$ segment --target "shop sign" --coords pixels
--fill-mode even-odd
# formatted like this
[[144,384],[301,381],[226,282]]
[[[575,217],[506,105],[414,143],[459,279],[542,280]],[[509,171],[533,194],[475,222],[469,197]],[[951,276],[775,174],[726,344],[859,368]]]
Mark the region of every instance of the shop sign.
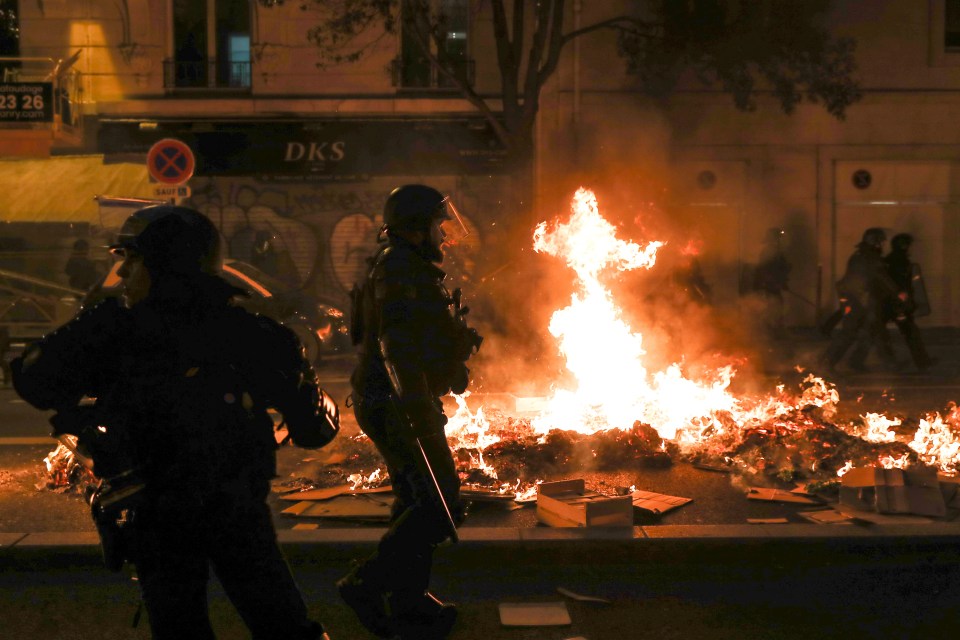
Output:
[[44,82],[2,82],[0,86],[0,122],[36,123],[53,122],[53,92],[52,83]]
[[504,171],[505,150],[485,120],[476,118],[446,119],[384,119],[309,121],[161,122],[150,128],[139,128],[135,122],[102,122],[98,145],[108,160],[144,152],[159,140],[176,138],[192,149],[196,159],[195,176],[249,176],[282,181],[316,180],[343,181],[364,180],[374,176],[419,174],[423,175],[486,174]]

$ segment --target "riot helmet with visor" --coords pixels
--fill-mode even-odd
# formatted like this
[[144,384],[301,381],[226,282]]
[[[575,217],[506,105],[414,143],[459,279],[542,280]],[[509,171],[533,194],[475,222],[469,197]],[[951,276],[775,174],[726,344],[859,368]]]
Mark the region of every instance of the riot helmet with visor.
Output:
[[218,275],[222,269],[220,233],[210,220],[200,212],[186,207],[170,205],[157,205],[141,209],[130,215],[121,228],[116,242],[109,247],[113,254],[124,258],[130,251],[142,256],[145,266],[151,274],[172,273],[188,275],[195,273]]

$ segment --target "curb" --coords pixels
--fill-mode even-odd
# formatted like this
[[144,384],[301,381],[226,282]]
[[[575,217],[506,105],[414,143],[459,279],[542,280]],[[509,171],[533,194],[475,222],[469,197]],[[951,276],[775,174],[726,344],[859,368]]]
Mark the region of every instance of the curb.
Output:
[[[960,543],[960,522],[942,523],[870,525],[841,524],[827,525],[796,523],[778,524],[664,525],[602,528],[558,528],[540,527],[522,528],[466,527],[459,530],[460,543],[449,548],[482,546],[532,548],[542,545],[559,546],[601,546],[609,544],[616,546],[652,546],[663,543],[741,543],[779,541],[793,542],[806,540],[874,542],[878,544],[907,544],[937,542]],[[278,530],[278,541],[285,547],[375,547],[387,528],[364,527],[303,530]],[[96,532],[68,532],[0,533],[0,557],[11,550],[49,551],[56,552],[66,549],[99,551],[99,540]]]

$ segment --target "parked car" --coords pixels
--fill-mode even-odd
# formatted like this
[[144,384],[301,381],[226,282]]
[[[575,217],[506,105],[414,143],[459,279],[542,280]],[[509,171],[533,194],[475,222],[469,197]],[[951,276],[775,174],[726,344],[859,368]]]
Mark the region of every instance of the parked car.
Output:
[[[293,330],[303,343],[308,359],[315,364],[332,355],[350,353],[352,348],[348,332],[348,320],[344,312],[335,305],[319,299],[312,295],[283,283],[250,264],[231,259],[224,259],[222,277],[231,284],[247,292],[247,297],[238,297],[237,303],[248,310],[272,318]],[[121,295],[120,279],[117,272],[121,263],[117,262],[99,282],[87,292],[81,301],[81,308],[94,304],[106,298]]]

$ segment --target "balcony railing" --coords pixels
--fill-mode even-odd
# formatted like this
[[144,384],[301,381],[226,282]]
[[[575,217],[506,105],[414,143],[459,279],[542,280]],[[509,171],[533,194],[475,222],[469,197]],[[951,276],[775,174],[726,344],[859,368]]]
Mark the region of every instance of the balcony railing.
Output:
[[164,61],[164,87],[169,89],[182,88],[229,89],[249,89],[251,85],[251,63],[247,61],[219,61],[215,59],[210,59],[198,61],[187,61],[168,59]]
[[[426,60],[406,61],[402,58],[395,58],[391,65],[391,70],[393,86],[404,89],[435,89],[456,90],[457,86],[453,80]],[[465,80],[468,85],[473,85],[475,78],[475,61],[471,59],[445,61],[445,67],[456,76]]]

